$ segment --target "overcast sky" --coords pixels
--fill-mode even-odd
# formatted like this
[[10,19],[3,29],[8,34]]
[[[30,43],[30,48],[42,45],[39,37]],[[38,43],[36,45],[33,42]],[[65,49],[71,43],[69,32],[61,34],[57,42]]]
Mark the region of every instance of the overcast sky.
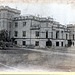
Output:
[[66,24],[64,25],[71,23],[73,23],[74,25],[75,21],[75,7],[71,7],[73,6],[70,4],[63,4],[65,3],[61,4],[53,3],[47,3],[49,4],[45,3],[47,4],[43,3],[44,4],[38,3],[7,3],[9,4],[5,3],[0,3],[0,7],[1,5],[8,6],[9,6],[13,8],[17,8],[17,9],[21,10],[21,15],[30,15],[28,14],[33,15],[38,15],[39,13],[40,16],[49,17],[49,16],[53,18],[55,19],[53,20],[55,20],[61,23],[62,24]]

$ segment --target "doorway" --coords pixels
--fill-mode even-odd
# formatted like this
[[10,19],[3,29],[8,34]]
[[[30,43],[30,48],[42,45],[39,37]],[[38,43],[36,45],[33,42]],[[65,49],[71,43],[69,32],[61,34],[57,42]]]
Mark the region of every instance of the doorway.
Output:
[[56,46],[59,46],[59,42],[56,42]]
[[52,46],[52,42],[48,39],[48,41],[46,41],[46,46]]
[[63,42],[61,42],[61,46],[63,46]]

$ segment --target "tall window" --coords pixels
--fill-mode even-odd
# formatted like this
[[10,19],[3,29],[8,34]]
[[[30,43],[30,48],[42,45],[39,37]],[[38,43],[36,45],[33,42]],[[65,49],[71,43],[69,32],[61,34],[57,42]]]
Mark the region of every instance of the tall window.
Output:
[[48,31],[46,31],[46,38],[48,38]]
[[39,34],[39,31],[36,31],[36,35],[38,38]]
[[26,45],[26,41],[23,41],[22,44],[25,45]]
[[14,31],[14,36],[17,37],[18,35],[18,31]]
[[18,25],[18,22],[15,22],[15,26],[17,29]]
[[73,35],[73,41],[74,39],[74,33]]
[[59,31],[56,31],[56,39],[60,38],[59,37]]
[[62,37],[63,40],[63,31],[61,31]]
[[68,34],[66,34],[66,40],[68,38]]
[[26,31],[23,31],[23,37],[26,37]]
[[23,22],[23,27],[26,26],[26,22]]
[[35,46],[39,46],[39,41],[35,41]]
[[56,42],[56,46],[59,46],[59,42]]
[[61,42],[61,46],[63,46],[63,42]]

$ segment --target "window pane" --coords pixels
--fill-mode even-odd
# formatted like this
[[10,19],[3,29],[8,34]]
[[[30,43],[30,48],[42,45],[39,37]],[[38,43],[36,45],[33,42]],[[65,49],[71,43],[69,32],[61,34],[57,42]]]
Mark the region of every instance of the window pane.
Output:
[[39,46],[39,41],[36,41],[35,44],[35,46]]
[[68,34],[66,34],[66,40],[68,38]]
[[60,38],[59,37],[59,31],[56,31],[56,39]]
[[15,22],[15,27],[18,27],[18,22]]
[[15,33],[14,36],[17,37],[18,35],[18,31],[13,32]]
[[74,33],[73,35],[73,41],[74,39]]
[[46,38],[48,38],[48,31],[46,31]]
[[23,27],[26,26],[26,22],[23,22]]
[[36,35],[38,38],[39,34],[39,31],[36,31]]
[[23,41],[22,44],[25,45],[26,45],[26,41]]
[[26,31],[23,31],[23,37],[27,36],[26,35]]

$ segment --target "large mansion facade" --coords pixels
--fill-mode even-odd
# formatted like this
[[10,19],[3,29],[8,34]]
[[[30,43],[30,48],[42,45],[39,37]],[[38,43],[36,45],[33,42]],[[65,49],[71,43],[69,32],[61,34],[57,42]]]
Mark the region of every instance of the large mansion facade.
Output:
[[22,46],[32,45],[36,47],[40,47],[45,48],[47,46],[63,46],[61,47],[67,46],[68,42],[68,40],[72,40],[72,44],[74,45],[75,43],[74,38],[75,40],[75,26],[73,25],[66,25],[68,26],[63,25],[58,22],[54,21],[54,19],[49,17],[48,18],[36,16],[28,15],[30,16],[22,16],[20,15],[21,11],[16,9],[11,8],[7,6],[3,7],[4,6],[0,6],[0,30],[4,30],[3,29],[7,30],[8,34],[11,39],[13,38],[15,39],[14,42],[16,44]]

